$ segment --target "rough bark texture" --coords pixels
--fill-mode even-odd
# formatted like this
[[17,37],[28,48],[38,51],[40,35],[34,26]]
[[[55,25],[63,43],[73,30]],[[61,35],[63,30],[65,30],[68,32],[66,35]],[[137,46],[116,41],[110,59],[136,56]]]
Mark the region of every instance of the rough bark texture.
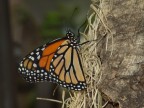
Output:
[[[110,40],[108,45],[109,50],[108,48],[107,54],[104,47],[99,49],[101,59],[102,63],[102,70],[103,75],[101,83],[99,86],[100,90],[105,94],[114,102],[118,102],[120,108],[144,108],[144,0],[105,0],[103,6],[104,10],[103,8],[104,14],[105,14],[108,21],[108,26],[112,32],[114,37],[114,42],[113,46],[114,48],[112,56],[110,56],[111,46]],[[100,46],[104,46],[104,44],[102,45]]]

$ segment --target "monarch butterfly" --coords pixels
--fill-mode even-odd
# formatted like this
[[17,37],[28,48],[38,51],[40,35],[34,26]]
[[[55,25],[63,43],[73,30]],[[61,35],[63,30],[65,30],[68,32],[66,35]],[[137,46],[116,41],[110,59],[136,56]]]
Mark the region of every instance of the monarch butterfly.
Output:
[[26,81],[31,82],[49,81],[60,85],[71,90],[82,90],[86,88],[86,82],[83,69],[82,66],[81,59],[79,53],[79,48],[80,46],[78,38],[76,38],[74,33],[69,30],[68,30],[65,37],[58,39],[55,40],[51,42],[41,46],[36,49],[29,54],[20,62],[18,70],[20,74]]

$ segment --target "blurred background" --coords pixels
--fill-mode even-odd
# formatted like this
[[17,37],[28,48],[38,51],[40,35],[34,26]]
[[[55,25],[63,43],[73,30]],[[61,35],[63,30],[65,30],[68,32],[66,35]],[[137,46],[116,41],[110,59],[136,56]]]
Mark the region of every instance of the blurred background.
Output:
[[56,84],[50,83],[49,82],[43,83],[38,83],[34,84],[26,83],[19,75],[17,71],[18,64],[22,58],[37,47],[52,40],[65,35],[66,29],[68,27],[72,28],[76,34],[78,28],[83,24],[86,19],[86,15],[89,8],[90,0],[8,0],[0,0],[0,61],[1,59],[0,66],[0,108],[60,108],[62,104],[55,103],[53,102],[36,100],[36,97],[40,97],[61,100],[61,89],[59,85],[56,91],[53,96],[53,92],[56,88]]

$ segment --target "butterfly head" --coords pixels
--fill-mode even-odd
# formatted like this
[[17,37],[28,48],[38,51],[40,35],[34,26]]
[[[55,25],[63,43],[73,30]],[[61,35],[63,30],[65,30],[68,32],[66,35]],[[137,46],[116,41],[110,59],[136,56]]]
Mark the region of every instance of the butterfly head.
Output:
[[66,34],[67,38],[73,43],[76,43],[77,42],[77,38],[76,40],[75,35],[72,31],[68,30]]

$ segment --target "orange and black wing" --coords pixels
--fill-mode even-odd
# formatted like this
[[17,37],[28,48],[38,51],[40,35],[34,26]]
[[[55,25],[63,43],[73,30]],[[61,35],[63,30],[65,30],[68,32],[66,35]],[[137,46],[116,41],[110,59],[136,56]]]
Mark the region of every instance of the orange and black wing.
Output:
[[75,38],[74,39],[74,34],[70,32],[67,32],[66,37],[59,39],[47,44],[40,47],[35,50],[25,57],[20,63],[19,68],[18,67],[19,72],[26,81],[30,82],[49,81],[56,83],[66,88],[73,90],[82,90],[86,88],[86,83],[83,70],[81,61],[79,53],[79,46]]
[[74,90],[82,90],[86,88],[86,83],[83,70],[81,61],[79,53],[79,49],[78,46],[74,46],[69,40],[65,40],[59,47],[57,51],[55,52],[51,62],[50,65],[49,71],[50,71],[49,79],[53,82],[57,83],[62,86],[69,89]]
[[50,63],[54,55],[54,54],[59,46],[63,43],[65,39],[64,38],[62,39],[58,39],[50,43],[48,43],[40,47],[39,47],[33,51],[29,54],[20,62],[18,70],[20,74],[26,81],[31,82],[48,81],[49,81],[49,71]]

